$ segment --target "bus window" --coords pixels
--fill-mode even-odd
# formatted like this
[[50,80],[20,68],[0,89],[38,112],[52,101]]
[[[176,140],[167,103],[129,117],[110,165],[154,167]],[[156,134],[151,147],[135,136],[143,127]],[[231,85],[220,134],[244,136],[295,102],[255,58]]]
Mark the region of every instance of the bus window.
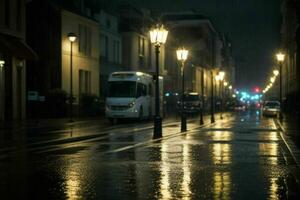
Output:
[[152,96],[152,85],[150,83],[148,86],[148,95],[151,96]]
[[138,83],[137,86],[137,98],[142,96],[146,96],[147,94],[146,85],[142,84],[143,83]]

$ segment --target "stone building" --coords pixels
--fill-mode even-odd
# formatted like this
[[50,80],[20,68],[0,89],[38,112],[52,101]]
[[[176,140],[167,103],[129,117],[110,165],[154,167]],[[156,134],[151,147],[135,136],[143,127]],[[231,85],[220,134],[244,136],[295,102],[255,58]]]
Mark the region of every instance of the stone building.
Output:
[[33,50],[25,43],[25,35],[25,0],[0,0],[0,121],[19,119],[24,119],[26,116],[26,71],[27,69],[26,64],[26,60],[35,60],[37,57]]
[[40,95],[45,95],[54,89],[60,89],[70,93],[70,77],[71,79],[70,65],[71,43],[67,37],[70,32],[74,33],[77,37],[73,45],[73,55],[72,59],[73,63],[73,69],[72,73],[73,79],[73,94],[75,98],[75,106],[79,104],[81,95],[86,94],[92,94],[99,95],[99,54],[100,56],[99,39],[100,34],[98,22],[88,15],[88,10],[83,7],[78,7],[70,5],[59,4],[49,0],[32,0],[28,5],[28,21],[27,25],[29,29],[27,39],[40,58],[39,62],[32,62],[28,67],[28,90],[33,91],[38,91]]

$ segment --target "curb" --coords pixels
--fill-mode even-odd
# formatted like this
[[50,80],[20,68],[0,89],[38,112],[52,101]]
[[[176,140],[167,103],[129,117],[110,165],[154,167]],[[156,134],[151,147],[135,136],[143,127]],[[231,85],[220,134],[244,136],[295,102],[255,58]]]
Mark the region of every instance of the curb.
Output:
[[298,168],[300,168],[300,158],[297,158],[294,153],[297,148],[292,140],[285,136],[286,131],[279,120],[277,119],[275,120],[274,118],[275,125],[277,125],[278,126],[280,131],[280,135],[286,146],[293,158]]

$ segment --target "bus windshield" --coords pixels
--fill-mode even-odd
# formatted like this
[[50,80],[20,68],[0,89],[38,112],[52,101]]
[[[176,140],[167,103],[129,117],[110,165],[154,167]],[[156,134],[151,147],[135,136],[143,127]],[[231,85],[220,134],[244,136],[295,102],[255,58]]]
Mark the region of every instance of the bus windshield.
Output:
[[120,97],[129,98],[136,97],[136,82],[132,81],[110,81],[109,84],[108,97]]

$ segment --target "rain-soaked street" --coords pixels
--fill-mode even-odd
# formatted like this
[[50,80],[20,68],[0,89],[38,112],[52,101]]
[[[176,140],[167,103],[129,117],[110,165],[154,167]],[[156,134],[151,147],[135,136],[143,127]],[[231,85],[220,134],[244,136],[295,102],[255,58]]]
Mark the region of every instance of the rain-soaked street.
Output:
[[[35,141],[30,142],[28,138],[13,148],[5,145],[0,149],[0,187],[1,199],[145,199],[298,199],[296,182],[299,177],[299,169],[282,138],[273,118],[262,118],[259,113],[246,113],[227,115],[222,121],[216,114],[216,123],[210,125],[208,117],[204,126],[200,127],[197,120],[189,120],[187,133],[180,133],[179,121],[165,121],[163,131],[164,135],[162,139],[152,140],[152,122],[136,123],[123,123],[110,127],[106,127],[94,125],[88,128],[76,129],[73,134],[83,135],[86,133],[90,137],[84,137],[77,140],[61,140],[55,139],[51,142]],[[69,129],[52,131],[47,134],[72,134]]]

